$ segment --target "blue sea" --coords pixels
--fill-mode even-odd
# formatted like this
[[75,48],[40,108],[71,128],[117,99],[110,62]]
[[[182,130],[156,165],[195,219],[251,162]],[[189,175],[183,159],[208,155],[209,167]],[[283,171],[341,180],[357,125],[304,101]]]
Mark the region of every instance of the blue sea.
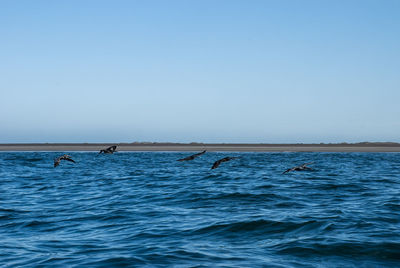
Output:
[[[118,152],[109,156],[92,152],[68,152],[77,163],[62,161],[58,168],[53,168],[53,159],[63,154],[58,152],[2,152],[0,156],[0,267],[400,267],[400,153],[214,153],[208,152],[192,161],[180,162],[175,160],[192,154],[187,152]],[[313,170],[283,173],[287,168],[311,161]],[[216,170],[210,169],[214,161],[225,156],[235,156],[240,158],[221,164]]]

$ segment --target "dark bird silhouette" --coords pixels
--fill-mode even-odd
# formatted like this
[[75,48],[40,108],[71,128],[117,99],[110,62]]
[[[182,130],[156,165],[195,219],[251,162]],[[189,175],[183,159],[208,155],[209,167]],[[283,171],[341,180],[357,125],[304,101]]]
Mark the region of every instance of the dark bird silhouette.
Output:
[[75,163],[75,162],[72,158],[71,160],[71,156],[64,154],[66,155],[63,155],[59,157],[54,160],[54,167],[57,167],[59,165],[61,160],[65,160]]
[[117,146],[115,145],[113,146],[111,146],[105,149],[100,150],[99,154],[100,153],[109,154],[114,154],[112,153],[116,152],[116,150]]
[[213,167],[212,165],[211,169],[215,169],[216,168],[223,162],[226,162],[237,158],[239,157],[227,157],[220,159],[214,162]]
[[205,153],[207,151],[205,150],[199,153],[194,154],[190,156],[180,159],[176,160],[179,161],[188,161],[193,160],[197,157]]
[[297,171],[310,170],[314,170],[311,168],[307,166],[311,164],[314,162],[308,162],[310,163],[305,163],[301,165],[294,167],[288,169],[281,174],[283,174],[293,171]]

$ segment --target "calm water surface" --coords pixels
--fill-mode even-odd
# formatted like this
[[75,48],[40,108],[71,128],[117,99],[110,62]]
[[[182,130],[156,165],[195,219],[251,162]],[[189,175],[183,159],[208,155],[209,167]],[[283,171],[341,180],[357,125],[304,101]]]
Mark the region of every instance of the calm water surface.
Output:
[[[111,267],[115,266],[146,267],[360,267],[400,267],[400,154],[396,153],[207,153],[191,162],[179,162],[175,160],[191,153],[150,152],[118,153],[110,155],[82,152],[69,153],[78,163],[62,162],[58,168],[53,168],[53,159],[63,153],[32,152],[0,153],[0,267]],[[314,160],[313,171],[295,172],[282,175],[283,171],[289,167]],[[226,156],[237,156],[241,158],[222,164],[218,169],[210,170],[213,161]]]

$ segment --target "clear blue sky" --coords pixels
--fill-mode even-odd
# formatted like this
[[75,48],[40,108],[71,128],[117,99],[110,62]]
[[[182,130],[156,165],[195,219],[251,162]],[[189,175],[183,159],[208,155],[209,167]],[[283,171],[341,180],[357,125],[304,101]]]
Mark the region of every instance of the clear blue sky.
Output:
[[79,1],[1,0],[0,5],[0,142],[128,142],[141,141],[202,142],[317,142],[400,141],[400,0],[288,1],[283,0],[267,1],[198,0],[194,1],[111,1],[87,0]]

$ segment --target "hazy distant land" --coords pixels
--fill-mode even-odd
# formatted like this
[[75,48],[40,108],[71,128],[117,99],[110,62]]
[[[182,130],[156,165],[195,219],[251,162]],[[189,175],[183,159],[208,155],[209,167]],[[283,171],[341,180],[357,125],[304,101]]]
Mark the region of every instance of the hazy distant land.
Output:
[[0,151],[97,151],[111,145],[118,145],[117,151],[199,151],[203,150],[212,151],[262,152],[400,152],[400,143],[388,142],[372,142],[350,143],[331,143],[327,144],[323,143],[317,144],[246,144],[214,143],[163,143],[141,142],[135,142],[133,143],[26,143],[0,144]]

